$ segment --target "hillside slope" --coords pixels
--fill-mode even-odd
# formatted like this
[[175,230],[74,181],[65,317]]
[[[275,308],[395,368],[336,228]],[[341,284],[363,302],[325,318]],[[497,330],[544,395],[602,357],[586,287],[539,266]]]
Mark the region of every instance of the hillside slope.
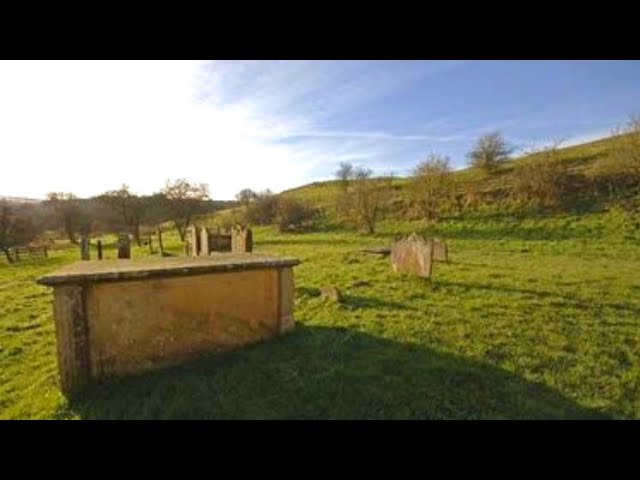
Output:
[[[469,167],[453,172],[455,186],[461,193],[470,190],[490,195],[490,194],[508,190],[510,183],[510,174],[515,166],[523,162],[528,162],[539,158],[540,154],[531,154],[515,158],[503,163],[494,174],[488,175],[478,169]],[[608,154],[616,143],[620,141],[620,137],[615,136],[587,143],[558,149],[558,158],[568,163],[569,172],[576,174],[584,173],[597,161]],[[330,207],[334,202],[335,197],[339,190],[339,182],[335,180],[320,182],[315,182],[281,192],[281,195],[300,199],[321,207]],[[392,186],[397,196],[406,198],[409,181],[409,177],[397,177],[392,180]]]

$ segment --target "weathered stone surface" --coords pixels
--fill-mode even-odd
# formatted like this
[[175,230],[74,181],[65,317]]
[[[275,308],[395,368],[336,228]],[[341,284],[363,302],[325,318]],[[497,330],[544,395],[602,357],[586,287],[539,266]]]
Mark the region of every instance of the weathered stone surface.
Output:
[[251,229],[238,226],[232,227],[231,238],[231,249],[233,253],[251,252],[253,244],[252,237],[252,233]]
[[230,234],[216,233],[212,233],[210,236],[210,251],[215,252],[230,252],[232,248],[232,237]]
[[215,253],[208,257],[191,258],[187,257],[159,258],[142,258],[124,262],[117,260],[89,261],[80,261],[66,266],[38,279],[38,283],[46,285],[52,285],[86,282],[142,279],[155,277],[188,275],[217,272],[266,268],[289,267],[297,265],[301,262],[295,257],[283,257],[261,254],[243,254]]
[[82,261],[40,279],[40,283],[54,286],[56,331],[58,342],[58,358],[63,394],[72,397],[90,383],[113,376],[143,372],[178,363],[202,352],[225,350],[279,335],[294,327],[294,283],[292,267],[300,262],[296,258],[248,254],[214,254],[210,257],[165,259]]
[[88,327],[85,314],[86,306],[85,299],[87,290],[81,285],[63,285],[54,290],[54,314],[57,343],[57,358],[62,391],[71,396],[83,389],[90,382],[90,376]]
[[200,232],[200,247],[199,256],[206,256],[210,254],[210,249],[209,240],[210,234],[209,229],[205,227],[201,227]]
[[434,251],[433,252],[433,257],[434,261],[439,261],[448,262],[448,247],[446,243],[438,239],[434,239],[433,244]]
[[131,251],[129,234],[124,233],[119,235],[118,242],[118,259],[131,259]]
[[395,243],[392,248],[391,259],[394,272],[403,272],[412,273],[421,277],[429,278],[432,274],[433,254],[433,240],[426,240],[413,232],[409,237],[400,240]]
[[162,231],[161,229],[157,229],[158,244],[159,252],[159,253],[161,257],[164,256],[164,251],[162,237]]
[[324,286],[320,288],[321,297],[330,299],[330,300],[338,303],[342,301],[342,296],[340,290],[335,286]]
[[197,257],[200,253],[200,240],[199,229],[196,225],[192,225],[187,228],[186,234],[186,238],[188,249],[188,254],[193,257]]

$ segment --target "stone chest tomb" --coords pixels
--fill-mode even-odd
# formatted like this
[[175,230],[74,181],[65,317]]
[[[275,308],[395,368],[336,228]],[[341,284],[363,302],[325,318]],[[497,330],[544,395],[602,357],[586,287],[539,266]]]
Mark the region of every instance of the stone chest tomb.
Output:
[[142,372],[181,362],[199,353],[225,350],[277,336],[294,327],[293,302],[294,290],[293,267],[300,263],[296,258],[251,254],[214,254],[206,257],[129,260],[81,261],[38,279],[38,283],[53,287],[58,360],[62,391],[70,398],[89,384],[109,377]]

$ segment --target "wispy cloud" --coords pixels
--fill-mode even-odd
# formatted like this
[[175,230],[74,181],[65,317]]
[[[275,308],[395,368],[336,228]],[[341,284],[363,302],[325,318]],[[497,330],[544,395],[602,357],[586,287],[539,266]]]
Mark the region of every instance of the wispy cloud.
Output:
[[[307,182],[331,177],[341,160],[364,165],[379,173],[393,171],[404,175],[429,153],[449,154],[456,167],[464,163],[466,153],[478,135],[499,129],[514,143],[522,144],[568,134],[572,143],[598,135],[635,104],[640,104],[639,69],[618,64],[616,82],[626,81],[624,88],[594,96],[592,85],[572,97],[578,81],[589,83],[589,75],[576,77],[570,70],[558,85],[558,64],[548,65],[551,96],[544,96],[540,76],[517,74],[523,65],[490,64],[476,61],[331,61],[75,62],[0,62],[0,158],[3,164],[27,165],[40,174],[0,175],[0,195],[43,196],[49,190],[73,191],[80,195],[93,195],[126,182],[141,193],[151,193],[169,178],[183,177],[209,183],[215,198],[230,198],[242,188],[283,190]],[[594,63],[593,68],[613,68]]]

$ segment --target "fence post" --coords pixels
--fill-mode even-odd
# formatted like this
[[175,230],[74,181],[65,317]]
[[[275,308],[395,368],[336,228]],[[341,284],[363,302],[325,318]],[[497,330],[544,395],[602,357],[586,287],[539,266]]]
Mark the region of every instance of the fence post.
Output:
[[43,254],[45,258],[48,258],[48,250],[46,245],[44,245],[43,248]]
[[148,240],[149,252],[151,255],[155,252],[153,250],[152,239],[152,235],[150,234],[148,236]]
[[103,258],[102,240],[97,240],[96,247],[97,245],[97,254],[98,260],[102,260]]

